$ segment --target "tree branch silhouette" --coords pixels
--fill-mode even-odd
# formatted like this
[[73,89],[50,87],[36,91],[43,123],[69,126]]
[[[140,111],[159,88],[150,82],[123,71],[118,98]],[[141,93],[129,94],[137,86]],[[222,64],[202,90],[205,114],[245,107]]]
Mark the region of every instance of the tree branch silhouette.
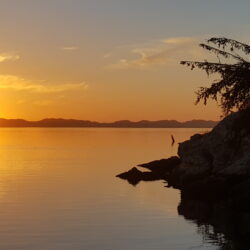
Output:
[[[232,39],[224,38],[212,38],[207,40],[207,44],[200,44],[201,47],[215,54],[219,59],[219,63],[206,61],[202,62],[196,61],[181,61],[180,64],[190,67],[192,71],[195,67],[205,71],[209,75],[217,73],[220,75],[220,80],[213,82],[210,87],[201,87],[196,93],[197,95],[196,104],[203,100],[203,101],[206,106],[208,98],[217,101],[218,101],[224,115],[226,115],[233,111],[234,109],[239,110],[245,109],[250,107],[250,61],[239,55],[236,51],[249,55],[250,53],[250,46]],[[230,58],[234,60],[234,63],[220,63],[220,56],[226,60]],[[211,43],[218,48],[209,45]]]

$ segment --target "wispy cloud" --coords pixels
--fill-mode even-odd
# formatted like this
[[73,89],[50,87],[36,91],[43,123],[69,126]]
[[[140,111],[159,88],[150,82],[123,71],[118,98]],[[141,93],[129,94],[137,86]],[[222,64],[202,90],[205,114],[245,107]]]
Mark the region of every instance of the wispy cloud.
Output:
[[204,56],[204,52],[202,50],[198,45],[203,39],[195,37],[172,37],[174,38],[169,38],[157,41],[149,47],[143,46],[134,48],[128,52],[134,58],[130,59],[124,59],[126,58],[121,59],[117,62],[109,66],[109,68],[114,69],[148,69],[156,65],[164,65],[172,63],[177,63],[181,60],[185,60],[186,59],[190,60],[194,59],[196,60]]
[[164,43],[169,44],[179,45],[188,44],[193,44],[194,42],[198,42],[197,40],[199,39],[195,37],[170,37],[172,38],[167,38],[163,40]]
[[0,75],[0,89],[9,89],[17,91],[27,91],[41,93],[53,93],[64,92],[69,90],[82,89],[87,89],[88,85],[84,82],[76,83],[58,84],[48,85],[49,84],[33,83],[32,81],[21,78],[17,76],[9,75]]
[[11,61],[15,61],[20,59],[20,56],[15,53],[9,52],[11,53],[0,53],[0,62]]
[[71,51],[78,50],[78,47],[74,46],[67,46],[60,48],[65,51]]
[[112,55],[112,53],[106,53],[106,55],[105,53],[103,57],[106,59],[111,57]]

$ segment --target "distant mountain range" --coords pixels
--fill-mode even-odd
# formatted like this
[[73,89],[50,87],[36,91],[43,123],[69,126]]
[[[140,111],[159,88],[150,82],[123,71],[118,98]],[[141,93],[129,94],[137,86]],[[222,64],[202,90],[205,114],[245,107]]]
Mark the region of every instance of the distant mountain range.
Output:
[[108,128],[166,128],[210,128],[215,126],[219,122],[208,120],[192,120],[184,122],[180,122],[175,120],[166,120],[152,121],[144,120],[135,122],[127,120],[123,120],[107,123],[84,120],[67,119],[55,118],[44,119],[39,121],[29,121],[21,119],[6,119],[0,118],[0,127],[92,127],[99,128],[97,127]]

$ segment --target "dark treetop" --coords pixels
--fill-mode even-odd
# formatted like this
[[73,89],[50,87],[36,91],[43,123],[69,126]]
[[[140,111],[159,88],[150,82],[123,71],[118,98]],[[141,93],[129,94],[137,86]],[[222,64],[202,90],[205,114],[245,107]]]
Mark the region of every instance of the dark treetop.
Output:
[[[189,66],[192,70],[196,67],[206,71],[208,75],[216,73],[220,75],[220,79],[212,83],[210,87],[202,87],[196,92],[197,96],[196,104],[203,100],[205,105],[208,99],[210,98],[217,101],[220,97],[219,103],[225,116],[233,110],[240,110],[248,108],[250,105],[250,61],[246,58],[250,53],[250,46],[246,44],[230,39],[224,38],[212,38],[207,41],[207,44],[200,44],[201,47],[215,54],[218,58],[218,62],[209,62],[205,60],[204,62],[190,61],[181,61],[181,64]],[[232,59],[233,63],[229,63],[229,59]],[[220,61],[224,58],[225,62]],[[208,45],[213,43],[213,46]]]

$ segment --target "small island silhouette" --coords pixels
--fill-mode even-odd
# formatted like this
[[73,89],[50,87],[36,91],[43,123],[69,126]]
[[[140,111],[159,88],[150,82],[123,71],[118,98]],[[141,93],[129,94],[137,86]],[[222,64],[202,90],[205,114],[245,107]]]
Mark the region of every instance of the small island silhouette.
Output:
[[126,120],[122,120],[108,123],[100,122],[85,120],[67,119],[57,118],[49,118],[37,121],[29,121],[22,119],[6,119],[0,118],[0,127],[90,127],[99,128],[97,127],[104,128],[211,128],[215,126],[218,122],[209,120],[192,120],[184,122],[180,122],[175,120],[162,120],[154,121],[142,120],[137,122]]

